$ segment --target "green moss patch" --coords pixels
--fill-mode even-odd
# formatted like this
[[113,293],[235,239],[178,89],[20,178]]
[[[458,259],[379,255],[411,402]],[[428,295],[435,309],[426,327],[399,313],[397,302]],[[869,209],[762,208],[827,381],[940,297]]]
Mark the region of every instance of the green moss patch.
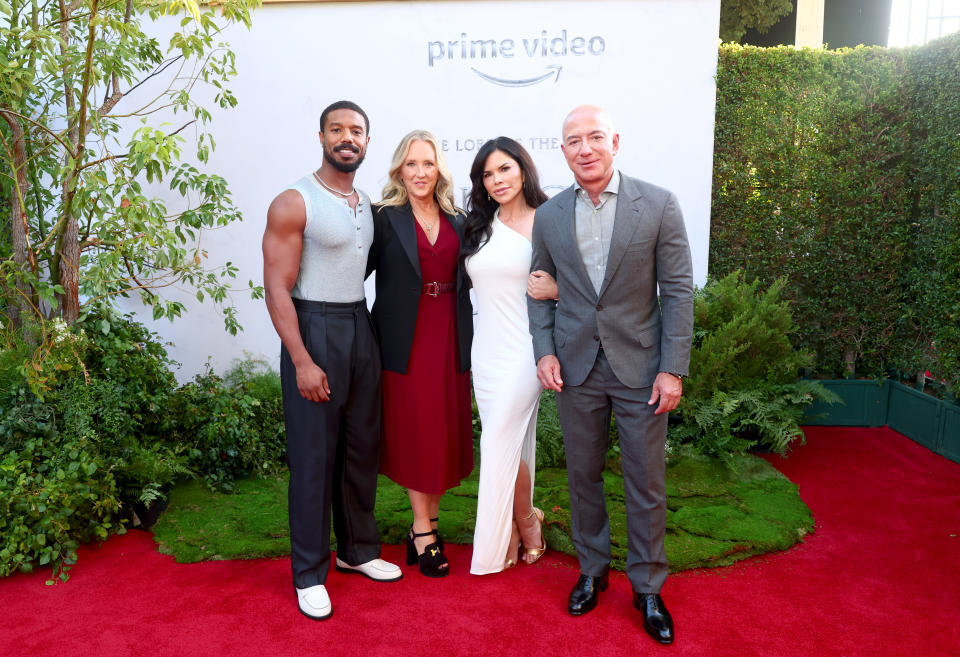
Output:
[[179,563],[190,563],[207,560],[259,558],[289,554],[289,532],[286,499],[287,477],[269,477],[238,480],[233,493],[213,492],[201,482],[193,481],[176,487],[170,494],[170,504],[154,528],[154,536],[162,553],[173,555]]
[[[687,453],[667,464],[668,509],[666,547],[672,571],[729,564],[746,557],[790,547],[813,529],[813,519],[793,484],[764,460],[754,456],[735,457],[727,462]],[[289,551],[285,477],[240,480],[232,494],[214,493],[196,481],[178,487],[171,493],[170,506],[153,530],[161,551],[173,555],[179,562],[288,555]],[[545,534],[549,548],[575,556],[570,530],[570,518],[566,471],[549,467],[536,473],[536,504],[545,511]],[[446,542],[471,544],[475,522],[478,470],[443,497],[441,508],[440,530]],[[411,520],[406,490],[383,477],[379,480],[376,516],[384,543],[401,543]],[[611,524],[612,567],[623,570],[626,559],[626,521],[622,477],[610,470],[604,473]]]

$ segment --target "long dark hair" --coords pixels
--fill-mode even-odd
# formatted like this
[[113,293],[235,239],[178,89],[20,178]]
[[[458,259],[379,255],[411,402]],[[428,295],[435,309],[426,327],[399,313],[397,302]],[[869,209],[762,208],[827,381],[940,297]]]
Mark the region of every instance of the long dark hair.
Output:
[[492,233],[492,221],[499,204],[490,198],[483,182],[483,174],[486,161],[493,152],[500,151],[516,161],[523,175],[522,193],[527,204],[532,208],[536,208],[548,200],[548,196],[541,190],[536,168],[528,152],[520,143],[508,137],[502,136],[486,141],[478,151],[471,168],[470,175],[472,186],[467,202],[467,216],[464,226],[464,235],[461,253],[462,258],[475,254]]

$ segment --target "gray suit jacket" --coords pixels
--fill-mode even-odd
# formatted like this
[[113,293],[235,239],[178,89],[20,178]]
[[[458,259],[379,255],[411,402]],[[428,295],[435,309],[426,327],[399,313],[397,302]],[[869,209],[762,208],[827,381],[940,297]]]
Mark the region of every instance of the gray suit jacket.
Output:
[[536,360],[549,353],[558,356],[565,385],[580,386],[593,368],[601,344],[614,373],[623,384],[632,388],[650,387],[659,371],[684,375],[688,373],[693,324],[693,288],[691,255],[682,216],[675,196],[667,190],[622,174],[605,277],[598,296],[587,274],[577,245],[575,225],[575,193],[572,185],[536,210],[533,232],[533,256],[531,270],[541,269],[556,277],[559,291],[559,302],[527,299],[530,327]]

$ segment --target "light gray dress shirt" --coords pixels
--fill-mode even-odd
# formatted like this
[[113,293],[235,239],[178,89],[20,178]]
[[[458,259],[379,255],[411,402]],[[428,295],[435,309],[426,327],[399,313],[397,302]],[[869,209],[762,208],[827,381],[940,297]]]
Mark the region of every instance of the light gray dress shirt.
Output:
[[575,218],[577,243],[584,265],[598,296],[604,279],[617,205],[617,196],[620,183],[620,175],[618,170],[614,170],[613,176],[604,190],[600,193],[599,204],[595,206],[588,193],[578,183],[574,184],[576,196]]

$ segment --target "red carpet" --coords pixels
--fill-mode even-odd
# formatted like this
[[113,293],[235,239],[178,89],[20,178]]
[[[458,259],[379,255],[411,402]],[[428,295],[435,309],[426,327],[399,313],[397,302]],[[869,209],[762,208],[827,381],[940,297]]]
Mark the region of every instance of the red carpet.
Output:
[[[672,647],[660,647],[646,636],[631,605],[630,584],[617,572],[595,611],[578,619],[565,613],[566,597],[578,574],[574,559],[550,552],[534,567],[520,567],[501,575],[478,577],[468,575],[469,547],[449,546],[453,574],[443,580],[428,580],[409,567],[401,583],[378,584],[359,576],[332,572],[327,582],[335,609],[331,620],[315,623],[298,614],[286,559],[180,565],[157,553],[150,534],[134,531],[83,551],[68,583],[46,587],[47,571],[0,580],[0,652],[1,656],[242,655],[577,655],[804,656],[960,656],[960,468],[889,429],[808,427],[807,443],[786,460],[771,456],[770,461],[798,485],[816,520],[817,532],[791,551],[750,560],[729,568],[671,575],[663,593],[676,622],[678,639]],[[398,562],[402,556],[399,546],[384,546],[384,557]]]

